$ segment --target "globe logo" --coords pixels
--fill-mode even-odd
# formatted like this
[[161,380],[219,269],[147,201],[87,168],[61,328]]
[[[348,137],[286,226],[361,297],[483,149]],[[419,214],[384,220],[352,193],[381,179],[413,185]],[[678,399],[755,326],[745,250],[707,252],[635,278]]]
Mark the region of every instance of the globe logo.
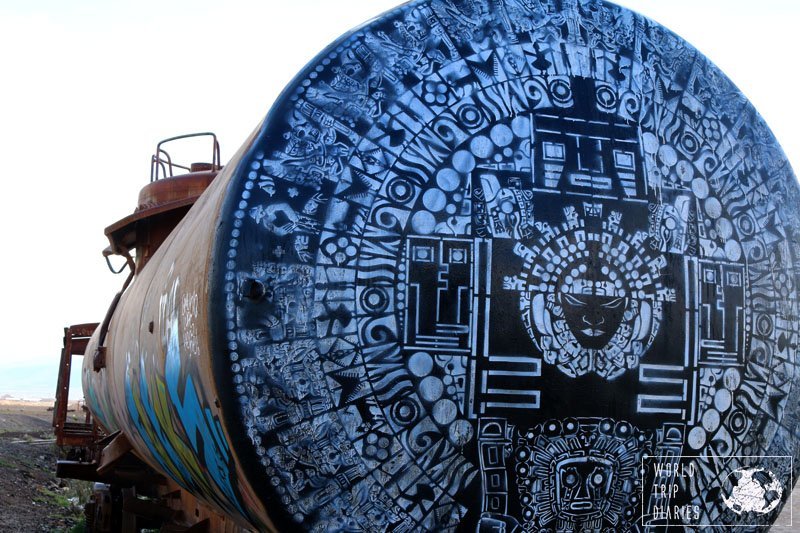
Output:
[[783,493],[783,487],[772,472],[761,468],[742,468],[734,471],[726,478],[732,489],[729,497],[723,496],[723,500],[727,507],[738,515],[746,513],[766,514],[772,512],[780,503]]

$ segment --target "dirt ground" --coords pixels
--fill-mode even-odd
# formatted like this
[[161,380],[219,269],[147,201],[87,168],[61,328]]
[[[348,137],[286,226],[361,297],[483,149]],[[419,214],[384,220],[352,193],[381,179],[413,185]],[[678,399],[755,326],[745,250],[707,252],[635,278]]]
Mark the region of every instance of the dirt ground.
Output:
[[24,402],[0,400],[0,532],[82,532],[82,503],[89,495],[91,484],[58,479],[54,476],[57,457],[57,450],[53,441],[52,413],[47,410],[52,404],[44,402]]

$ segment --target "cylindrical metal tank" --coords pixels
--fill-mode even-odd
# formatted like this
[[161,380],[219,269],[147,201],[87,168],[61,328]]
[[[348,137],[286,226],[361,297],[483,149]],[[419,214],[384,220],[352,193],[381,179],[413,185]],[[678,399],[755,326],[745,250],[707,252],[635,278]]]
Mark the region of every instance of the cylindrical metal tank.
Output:
[[198,202],[135,278],[123,295],[113,315],[104,344],[106,349],[105,366],[98,373],[93,367],[101,331],[99,327],[89,344],[83,372],[84,390],[88,406],[98,421],[109,431],[122,430],[140,457],[193,494],[244,525],[251,524],[263,530],[271,526],[263,505],[253,492],[232,448],[241,441],[226,431],[221,418],[219,396],[214,379],[210,332],[214,320],[209,315],[209,283],[215,263],[214,247],[221,208],[234,166],[230,166],[218,175]]
[[123,431],[141,458],[239,523],[259,530],[366,531],[472,530],[483,531],[630,531],[669,523],[697,527],[771,524],[788,498],[798,471],[798,310],[798,185],[786,158],[761,118],[731,82],[691,46],[654,22],[612,4],[594,0],[466,1],[412,1],[340,39],[315,59],[289,86],[262,124],[127,288],[107,330],[104,367],[96,371],[89,356],[83,374],[88,406],[105,428]]

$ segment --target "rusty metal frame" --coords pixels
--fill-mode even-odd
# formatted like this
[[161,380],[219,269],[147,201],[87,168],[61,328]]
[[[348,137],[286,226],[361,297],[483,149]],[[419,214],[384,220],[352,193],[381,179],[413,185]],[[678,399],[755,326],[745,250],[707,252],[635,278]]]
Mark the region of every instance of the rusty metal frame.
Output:
[[111,440],[101,451],[99,463],[97,467],[97,472],[99,476],[104,476],[112,472],[118,464],[133,448],[131,444],[124,433],[116,432]]
[[92,421],[88,412],[84,423],[67,422],[67,418],[72,362],[74,356],[84,356],[89,339],[100,324],[94,323],[69,326],[64,329],[63,345],[58,376],[55,405],[52,424],[58,446],[87,446],[96,440],[98,433],[98,428]]

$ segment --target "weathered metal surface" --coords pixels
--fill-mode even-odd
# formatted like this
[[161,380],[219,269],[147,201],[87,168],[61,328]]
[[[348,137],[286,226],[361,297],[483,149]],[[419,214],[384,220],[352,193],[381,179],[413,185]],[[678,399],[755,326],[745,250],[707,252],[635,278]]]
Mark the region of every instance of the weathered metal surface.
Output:
[[[161,141],[157,146],[151,161],[151,183],[140,190],[137,206],[134,213],[107,227],[105,233],[111,243],[106,254],[126,254],[135,248],[137,269],[143,268],[154,253],[211,183],[222,167],[220,163],[220,145],[214,133],[199,133],[178,136]],[[193,163],[188,166],[176,163],[164,147],[165,144],[200,137],[208,137],[212,139],[212,163]],[[175,168],[190,173],[175,176]]]
[[[156,181],[149,184],[140,191],[138,203],[135,212],[106,228],[105,232],[108,236],[125,234],[132,224],[145,218],[152,217],[177,208],[193,205],[217,175],[217,171],[203,171]],[[129,250],[135,247],[135,240],[125,241],[121,240]]]
[[[800,464],[795,428],[800,423],[799,310],[798,186],[783,154],[761,119],[731,83],[699,53],[663,28],[626,10],[592,0],[524,1],[411,2],[332,45],[294,81],[263,124],[153,256],[123,295],[109,325],[104,368],[84,367],[84,386],[92,411],[107,430],[122,430],[138,456],[221,513],[255,529],[379,531],[456,530],[505,531],[638,531],[670,521],[689,526],[769,525],[790,492]],[[751,460],[764,467],[764,505],[743,514],[718,494],[736,497],[729,475],[752,476]],[[664,465],[695,468],[688,481],[664,472]]]
[[154,181],[143,188],[140,193],[138,205],[135,212],[106,228],[105,233],[109,240],[108,254],[121,254],[133,249],[137,250],[136,262],[138,270],[143,268],[155,252],[217,175],[218,170],[195,172],[185,175]]
[[[88,404],[100,423],[110,431],[122,430],[140,458],[156,470],[170,477],[181,487],[241,525],[254,525],[260,529],[268,529],[270,525],[265,509],[247,484],[232,449],[233,439],[226,434],[220,416],[216,391],[211,372],[211,354],[208,349],[208,283],[215,229],[229,174],[224,171],[156,253],[146,267],[137,269],[137,275],[122,296],[110,322],[105,343],[106,350],[105,367],[96,373],[90,364],[84,365],[83,378]],[[96,350],[100,336],[95,334],[87,349]]]
[[101,450],[99,462],[97,466],[97,471],[98,475],[103,476],[114,470],[114,469],[124,457],[132,451],[132,446],[124,433],[119,432],[114,435],[112,440]]
[[90,337],[97,328],[99,324],[88,324],[74,325],[64,329],[63,346],[61,353],[57,383],[56,400],[53,412],[53,426],[57,446],[87,446],[97,437],[96,427],[88,416],[84,422],[67,422],[67,415],[69,402],[70,380],[73,357],[78,356],[84,356]]
[[[219,428],[208,426],[197,435],[198,422],[192,420],[192,416],[199,417],[199,424],[208,424],[192,390],[181,390],[181,394],[188,394],[180,412],[173,412],[164,394],[169,394],[155,377],[149,384],[156,389],[152,395],[146,386],[140,389],[145,380],[137,378],[131,383],[124,376],[117,389],[109,378],[108,363],[117,358],[117,368],[125,369],[126,359],[132,351],[138,355],[138,344],[133,344],[124,352],[114,348],[115,325],[124,315],[128,321],[135,311],[125,314],[122,310],[131,294],[147,288],[141,276],[149,260],[217,175],[219,168],[219,146],[214,137],[214,162],[210,164],[194,163],[188,168],[175,164],[170,158],[164,168],[165,174],[142,189],[136,212],[106,229],[110,244],[104,255],[122,255],[126,260],[130,275],[110,306],[105,318],[89,343],[88,335],[76,340],[75,347],[88,354],[84,366],[84,378],[91,368],[93,384],[86,391],[89,407],[99,415],[98,421],[112,436],[98,441],[96,432],[84,435],[83,441],[72,443],[82,447],[67,449],[72,460],[59,461],[56,472],[60,476],[102,482],[108,487],[96,493],[87,513],[100,531],[133,530],[144,525],[155,527],[159,524],[171,531],[184,531],[194,527],[213,527],[215,531],[240,531],[241,527],[228,510],[213,509],[190,494],[202,480],[206,457],[193,464],[188,458],[192,452],[221,458],[222,454],[214,447],[220,443]],[[127,435],[139,434],[141,425],[158,432],[156,439],[164,433],[171,441],[165,445],[155,441],[142,429],[137,451]],[[183,485],[180,490],[173,482],[167,483],[157,472],[174,475],[175,469],[181,469]],[[184,442],[175,439],[176,424],[187,425]],[[150,336],[156,334],[154,321],[141,323]],[[191,174],[172,177],[173,167],[189,169]],[[158,420],[169,420],[171,429],[164,431]],[[142,490],[149,499],[140,501],[136,490]],[[122,423],[113,408],[114,403],[120,406]],[[165,158],[169,156],[159,143],[159,154]],[[169,460],[173,470],[162,467]],[[161,453],[173,455],[162,460]],[[135,249],[136,263],[130,257]],[[216,489],[207,483],[209,493]],[[127,498],[122,496],[121,489],[126,489]],[[113,389],[122,392],[115,398]],[[163,509],[153,515],[152,509]],[[157,299],[154,308],[160,309]],[[144,409],[141,415],[135,412]]]

